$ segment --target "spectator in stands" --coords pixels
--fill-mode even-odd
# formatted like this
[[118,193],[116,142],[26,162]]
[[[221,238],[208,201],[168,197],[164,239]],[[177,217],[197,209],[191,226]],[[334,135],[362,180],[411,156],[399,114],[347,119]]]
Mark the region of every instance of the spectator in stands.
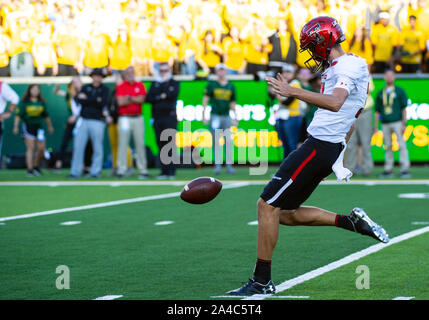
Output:
[[[365,177],[370,176],[373,165],[371,150],[371,139],[374,132],[373,127],[373,113],[372,109],[374,105],[374,99],[372,98],[372,94],[374,87],[372,76],[370,76],[370,81],[368,89],[368,95],[364,109],[362,110],[355,123],[355,128],[347,144],[345,163],[345,167],[346,167],[355,174],[361,174]],[[359,160],[361,157],[361,166]],[[360,148],[362,152],[358,152]]]
[[[2,157],[1,151],[2,149],[2,135],[4,130],[3,125],[4,120],[10,118],[15,112],[16,107],[19,102],[19,97],[16,93],[8,84],[4,82],[0,82],[0,160]],[[9,103],[9,107],[6,109],[8,103]]]
[[91,74],[94,69],[102,69],[103,75],[107,75],[107,68],[109,64],[109,49],[111,45],[111,42],[108,36],[102,32],[101,28],[98,22],[94,22],[91,30],[84,41],[81,52],[79,60],[79,69],[82,70],[83,74],[87,75]]
[[[55,163],[55,171],[59,170],[63,167],[66,156],[66,154],[69,143],[73,137],[75,129],[76,123],[80,115],[81,109],[81,105],[77,102],[76,97],[80,91],[82,87],[82,82],[79,76],[74,76],[71,82],[67,84],[67,91],[61,90],[59,85],[54,86],[54,93],[59,96],[64,97],[67,103],[67,112],[68,114],[65,128],[60,148],[57,159]],[[85,174],[89,172],[88,169],[91,164],[91,159],[93,151],[91,142],[92,141],[88,140],[85,150],[84,163],[84,168],[83,170]]]
[[[279,103],[279,107],[276,113],[276,128],[279,137],[282,142],[285,159],[286,157],[297,148],[300,135],[303,118],[301,114],[300,105],[300,100],[291,97],[287,98],[274,94],[271,87],[269,87],[268,91],[270,95],[275,95]],[[282,75],[289,83],[293,87],[301,88],[299,81],[295,79],[296,70],[293,65],[285,64],[282,69]]]
[[292,33],[289,29],[288,24],[288,20],[284,19],[279,19],[277,29],[275,33],[269,37],[269,40],[272,45],[272,50],[269,56],[269,68],[274,71],[274,75],[275,74],[282,71],[282,67],[284,63],[292,64],[296,64],[297,52],[297,46]]
[[[319,94],[321,87],[321,75],[322,74],[318,73],[313,75],[309,82],[311,86],[313,92],[318,92]],[[308,127],[313,119],[315,111],[316,112],[318,108],[318,107],[312,104],[308,104],[308,106],[307,110],[305,114],[306,122],[307,127]]]
[[172,68],[174,63],[175,55],[175,48],[173,44],[167,35],[165,28],[161,24],[160,26],[156,26],[153,34],[153,38],[151,46],[151,51],[150,70],[152,75],[159,78],[159,68],[161,63],[166,63]]
[[371,40],[374,47],[374,58],[373,73],[383,73],[386,68],[394,68],[395,55],[397,55],[397,50],[399,43],[399,33],[396,27],[389,24],[390,14],[387,12],[381,12],[379,15],[379,23],[374,26],[371,33]]
[[90,176],[96,178],[100,176],[102,168],[103,156],[103,144],[105,128],[105,122],[110,123],[111,119],[108,110],[109,88],[102,83],[104,75],[103,70],[99,68],[94,68],[90,74],[92,79],[92,83],[84,85],[76,97],[76,101],[81,105],[80,121],[76,124],[77,128],[74,144],[71,169],[70,178],[75,178],[81,175],[83,167],[84,152],[88,139],[92,141],[93,153],[90,171]]
[[32,43],[31,50],[34,60],[34,65],[36,69],[36,75],[41,76],[56,76],[58,73],[58,66],[57,57],[51,31],[52,27],[48,22],[42,21],[40,25],[39,33],[36,34],[34,38]]
[[118,167],[117,176],[122,177],[126,174],[127,166],[127,148],[129,147],[130,137],[132,133],[137,156],[137,166],[139,173],[138,179],[145,179],[149,177],[147,169],[146,153],[144,136],[144,120],[142,116],[142,105],[146,96],[146,89],[144,84],[135,80],[135,75],[134,68],[131,66],[124,71],[124,81],[117,86],[116,91],[116,96],[118,104],[118,138],[119,142],[118,147]]
[[[41,95],[40,85],[36,84],[28,85],[28,87],[16,110],[13,129],[13,134],[18,135],[20,119],[23,119],[22,130],[22,134],[26,147],[26,152],[25,154],[27,170],[27,176],[31,177],[36,175],[40,177],[41,173],[40,164],[43,157],[46,146],[45,139],[45,132],[43,126],[43,120],[45,121],[48,127],[49,134],[53,134],[54,131],[51,120],[48,114],[45,101]],[[34,158],[34,153],[37,146],[37,151]]]
[[373,50],[371,42],[365,28],[361,26],[356,29],[350,41],[345,41],[345,46],[349,46],[344,48],[346,51],[352,53],[365,59],[366,59],[367,63],[370,67],[370,71],[373,63]]
[[127,27],[127,26],[123,24],[119,26],[117,35],[116,40],[112,45],[109,68],[110,68],[112,73],[115,74],[125,70],[131,65],[132,54],[130,38]]
[[[313,108],[318,108],[313,105],[300,101],[300,109],[302,116],[302,122],[300,132],[299,144],[303,142],[307,139],[308,135],[307,130],[309,123],[307,123],[307,113],[312,112],[311,117],[312,118],[314,114]],[[297,79],[299,80],[301,87],[306,90],[313,91],[312,84],[311,86],[311,81],[314,76],[309,69],[304,68],[300,68],[297,74]]]
[[221,44],[216,41],[213,33],[211,30],[207,30],[200,44],[197,56],[197,62],[207,74],[215,72],[215,67],[221,62],[221,58],[223,53],[221,46]]
[[425,35],[423,30],[416,28],[417,19],[413,14],[409,18],[409,25],[404,27],[401,31],[400,36],[399,42],[401,51],[401,60],[402,72],[407,73],[415,73],[421,70],[422,55],[425,50]]
[[237,26],[232,26],[230,30],[228,35],[224,38],[222,42],[223,52],[223,60],[227,68],[227,74],[233,75],[246,73],[247,62],[245,58],[245,47],[244,43],[240,40],[240,32]]
[[0,25],[0,77],[7,77],[10,75],[9,66],[9,53],[11,42],[10,37],[4,32],[4,28]]
[[[112,118],[112,122],[108,126],[108,133],[110,144],[111,153],[112,159],[112,165],[111,176],[117,176],[118,158],[118,147],[119,143],[118,134],[118,100],[116,96],[116,89],[123,81],[122,72],[114,74],[115,80],[115,87],[110,96],[109,105],[109,113]],[[127,176],[131,176],[133,173],[133,161],[131,148],[128,145],[127,152],[127,168],[128,166]]]
[[11,42],[9,51],[10,61],[10,73],[12,77],[18,76],[25,77],[32,77],[34,74],[34,68],[33,57],[31,51],[32,40],[36,32],[35,27],[29,21],[28,17],[21,12],[16,12],[16,16],[12,17],[12,13],[6,16],[7,27],[5,27],[6,31],[10,33],[11,37],[10,36]]
[[196,54],[198,45],[198,41],[195,34],[192,30],[192,22],[188,19],[185,23],[179,26],[181,33],[180,40],[178,44],[178,61],[180,65],[180,73],[186,75],[191,75],[195,76],[198,68],[196,60]]
[[266,72],[268,68],[269,59],[268,55],[271,53],[273,46],[269,41],[267,35],[267,31],[265,26],[260,18],[255,14],[252,19],[247,26],[243,29],[242,33],[242,37],[246,44],[246,53],[245,55],[248,62],[247,67],[247,73],[252,74],[258,79],[259,72]]
[[150,76],[150,69],[151,47],[152,37],[150,31],[150,24],[149,20],[144,17],[140,17],[138,21],[137,27],[131,31],[130,38],[131,44],[132,60],[132,66],[134,67],[136,76]]
[[[145,101],[152,104],[152,115],[154,122],[154,128],[158,145],[160,158],[161,172],[157,177],[157,179],[175,179],[176,166],[175,159],[177,159],[175,138],[175,134],[166,138],[162,136],[163,131],[170,129],[176,130],[177,124],[176,106],[180,88],[179,84],[180,83],[173,79],[171,67],[166,63],[164,63],[159,65],[160,78],[156,81],[152,83]],[[163,150],[168,144],[172,145],[171,150]],[[167,159],[163,158],[166,151]]]
[[[232,174],[236,173],[233,167],[233,142],[231,136],[231,132],[230,128],[233,123],[230,116],[230,110],[235,113],[236,95],[235,86],[226,79],[227,69],[225,65],[221,63],[216,66],[216,71],[217,79],[214,81],[209,81],[205,89],[202,103],[204,110],[202,115],[206,114],[205,111],[209,102],[211,106],[210,124],[209,124],[213,140],[213,146],[215,162],[214,174],[220,174],[222,166],[221,148],[219,139],[223,136],[225,140],[226,160],[226,169],[228,173]],[[208,124],[207,119],[203,118],[204,124]]]
[[386,178],[393,177],[393,169],[394,165],[392,137],[393,132],[396,136],[400,155],[399,160],[401,169],[400,178],[409,178],[410,176],[409,170],[410,166],[410,162],[407,148],[403,136],[406,126],[407,119],[406,110],[408,103],[408,99],[406,93],[402,88],[395,85],[395,74],[393,70],[389,69],[385,71],[384,75],[386,86],[378,92],[375,105],[375,126],[374,130],[378,131],[378,124],[381,120],[381,124],[385,146],[385,157],[384,172],[379,176],[382,178]]
[[72,19],[68,19],[65,24],[61,25],[59,29],[55,31],[54,38],[54,42],[56,46],[57,59],[58,65],[58,76],[75,76],[81,73],[82,71],[79,67],[78,63],[79,61],[79,56],[81,48],[81,36],[78,29]]

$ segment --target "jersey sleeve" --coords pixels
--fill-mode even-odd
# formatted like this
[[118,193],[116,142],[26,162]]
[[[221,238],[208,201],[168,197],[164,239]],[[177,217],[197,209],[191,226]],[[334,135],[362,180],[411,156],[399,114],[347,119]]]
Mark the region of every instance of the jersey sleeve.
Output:
[[341,74],[338,74],[336,83],[334,87],[335,88],[340,88],[344,89],[349,93],[354,88],[355,84],[353,79],[352,79],[350,75],[343,73],[339,73]]
[[367,76],[363,72],[363,70],[367,71],[367,66],[364,67],[359,60],[355,61],[351,56],[349,60],[348,58],[341,66],[339,64],[336,70],[336,82],[333,88],[340,88],[345,89],[349,94],[356,87],[358,80]]
[[5,99],[6,100],[13,104],[17,105],[19,102],[19,97],[16,93],[7,83],[3,83],[2,86],[2,94]]

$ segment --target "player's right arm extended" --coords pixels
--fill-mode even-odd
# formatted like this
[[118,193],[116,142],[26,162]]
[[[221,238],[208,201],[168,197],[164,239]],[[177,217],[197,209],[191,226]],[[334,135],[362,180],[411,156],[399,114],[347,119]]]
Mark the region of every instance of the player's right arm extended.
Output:
[[282,96],[287,97],[293,97],[305,102],[312,104],[320,108],[328,110],[335,112],[339,111],[348,96],[348,90],[341,88],[335,88],[331,94],[323,94],[307,90],[300,88],[294,87],[287,83],[280,74],[279,76],[279,80],[269,77],[267,79],[268,84],[272,86],[274,92]]

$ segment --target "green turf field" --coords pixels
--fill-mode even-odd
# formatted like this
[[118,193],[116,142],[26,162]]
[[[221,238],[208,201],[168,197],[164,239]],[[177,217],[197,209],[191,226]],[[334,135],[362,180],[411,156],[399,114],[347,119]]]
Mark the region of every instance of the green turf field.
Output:
[[[174,299],[225,299],[225,292],[239,286],[251,276],[256,258],[256,225],[248,223],[257,220],[255,205],[265,182],[276,168],[261,177],[249,176],[247,168],[240,168],[235,176],[219,175],[225,187],[216,199],[206,205],[191,205],[183,202],[177,195],[185,182],[199,176],[211,175],[211,169],[191,170],[180,170],[176,182],[145,181],[141,184],[134,178],[119,180],[106,176],[98,180],[86,178],[69,181],[64,176],[47,172],[41,177],[28,179],[22,170],[0,170],[0,299],[94,299],[111,295],[119,299],[167,300]],[[429,231],[392,245],[278,293],[268,299],[393,299],[397,297],[412,297],[416,299],[429,299],[429,277],[427,270],[429,259]],[[412,180],[373,180],[359,184],[334,184],[332,178],[318,187],[306,204],[317,206],[346,215],[355,206],[362,206],[373,219],[383,225],[392,239],[411,231],[429,227],[429,198],[400,198],[398,194],[429,193],[429,175],[426,168],[414,168]],[[273,260],[273,281],[278,285],[377,244],[373,239],[332,227],[281,227],[279,240]],[[356,267],[366,265],[369,271],[369,289],[356,289]],[[58,266],[68,266],[70,289],[58,289],[56,285],[63,274],[56,272]],[[75,222],[75,224],[61,225],[65,222]],[[388,181],[392,184],[378,184]]]

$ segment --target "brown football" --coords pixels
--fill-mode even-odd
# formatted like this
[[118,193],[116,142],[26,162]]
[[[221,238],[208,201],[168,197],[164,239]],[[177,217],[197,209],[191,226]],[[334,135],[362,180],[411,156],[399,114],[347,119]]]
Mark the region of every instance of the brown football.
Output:
[[181,199],[189,203],[194,204],[201,204],[206,203],[214,199],[222,189],[222,183],[216,179],[211,177],[199,177],[186,184],[183,189],[180,195]]

